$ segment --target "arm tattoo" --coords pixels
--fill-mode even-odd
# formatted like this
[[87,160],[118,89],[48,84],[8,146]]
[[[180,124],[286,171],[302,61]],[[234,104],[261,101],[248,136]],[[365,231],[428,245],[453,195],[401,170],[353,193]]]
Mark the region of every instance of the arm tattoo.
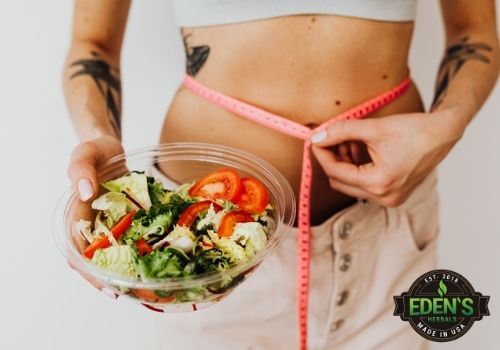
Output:
[[467,60],[477,60],[486,63],[490,63],[490,59],[485,54],[492,51],[492,46],[482,43],[470,43],[468,36],[462,38],[460,42],[447,48],[445,56],[440,65],[437,79],[435,95],[433,100],[431,109],[436,108],[441,103],[445,96],[451,79],[455,76]]
[[195,76],[199,71],[202,67],[208,58],[210,51],[210,47],[206,45],[198,46],[190,46],[187,41],[191,34],[185,34],[183,30],[181,31],[186,55],[186,71],[188,75]]
[[98,88],[101,94],[105,99],[107,108],[108,116],[113,127],[117,133],[117,135],[120,135],[121,125],[120,110],[121,84],[119,77],[119,73],[117,69],[110,66],[110,64],[103,59],[99,57],[98,53],[92,51],[91,54],[94,58],[77,60],[69,66],[74,67],[79,67],[78,71],[71,75],[70,80],[78,76],[87,76],[91,77]]

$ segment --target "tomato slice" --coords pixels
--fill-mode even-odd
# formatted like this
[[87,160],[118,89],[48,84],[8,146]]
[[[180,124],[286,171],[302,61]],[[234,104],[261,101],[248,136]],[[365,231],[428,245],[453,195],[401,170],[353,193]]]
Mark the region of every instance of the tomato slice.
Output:
[[137,297],[138,298],[145,301],[153,303],[170,303],[175,301],[176,297],[172,295],[173,296],[159,296],[162,295],[161,291],[156,291],[145,289],[131,289],[131,293]]
[[193,204],[186,208],[181,214],[178,220],[177,224],[180,226],[191,227],[194,222],[200,213],[204,211],[209,209],[210,205],[213,205],[215,212],[222,210],[222,206],[210,200],[204,200],[206,201],[201,201]]
[[234,227],[237,223],[244,222],[253,222],[255,221],[249,213],[243,210],[233,211],[225,214],[220,223],[218,233],[219,237],[230,237],[233,233]]
[[140,238],[136,243],[137,251],[138,249],[138,254],[141,256],[145,254],[151,253],[154,250],[144,238]]
[[240,177],[236,171],[232,169],[224,168],[213,172],[206,175],[199,180],[190,188],[189,193],[190,196],[195,197],[199,196],[212,199],[216,199],[220,198],[232,201],[236,201],[242,193],[243,187],[240,180]]
[[244,190],[237,204],[242,209],[250,213],[255,214],[262,213],[265,209],[269,202],[269,195],[267,190],[263,184],[258,180],[254,178],[242,178],[241,180]]

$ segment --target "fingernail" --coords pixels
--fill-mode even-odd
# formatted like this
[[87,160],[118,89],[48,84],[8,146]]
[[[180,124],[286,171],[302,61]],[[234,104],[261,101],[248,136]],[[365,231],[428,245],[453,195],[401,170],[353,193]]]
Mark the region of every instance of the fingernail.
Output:
[[92,197],[94,193],[93,186],[92,188],[92,183],[87,179],[80,179],[78,183],[78,192],[82,201],[86,201]]
[[311,140],[313,143],[317,143],[322,141],[326,139],[327,135],[326,131],[324,130],[323,130],[316,133],[315,133],[311,136]]
[[118,297],[118,295],[116,293],[109,289],[105,287],[104,286],[101,290],[103,293],[112,299],[117,299]]

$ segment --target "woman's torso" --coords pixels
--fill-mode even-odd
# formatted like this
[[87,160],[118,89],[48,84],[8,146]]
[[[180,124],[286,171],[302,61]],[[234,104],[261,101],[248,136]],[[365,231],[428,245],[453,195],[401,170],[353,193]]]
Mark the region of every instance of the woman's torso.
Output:
[[[307,126],[318,125],[348,109],[393,87],[402,81],[408,74],[407,58],[414,22],[386,22],[327,15],[298,15],[227,25],[183,29],[188,55],[194,47],[208,46],[210,50],[207,59],[195,75],[196,80],[211,88]],[[161,135],[161,142],[189,141],[215,143],[234,147],[250,152],[274,165],[289,180],[297,197],[299,191],[303,141],[280,133],[233,114],[194,95],[182,87],[173,98]],[[317,224],[352,203],[354,199],[331,189],[325,174],[316,162],[314,169],[311,222]],[[402,97],[370,116],[375,118],[397,113],[423,111],[421,98],[413,85]]]

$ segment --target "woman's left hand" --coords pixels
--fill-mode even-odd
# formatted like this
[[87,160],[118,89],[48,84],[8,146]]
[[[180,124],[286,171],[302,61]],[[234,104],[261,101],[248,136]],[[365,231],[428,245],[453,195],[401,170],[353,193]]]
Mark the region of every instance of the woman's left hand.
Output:
[[[323,132],[316,133],[312,138],[314,154],[329,178],[331,187],[346,194],[357,198],[369,200],[381,205],[391,207],[400,205],[407,199],[414,189],[439,163],[447,154],[463,134],[464,128],[458,124],[450,113],[442,112],[425,113],[399,114],[380,118],[342,121],[336,122]],[[345,148],[346,142],[358,141],[364,143],[372,161],[361,166],[348,161],[346,157],[331,150],[332,146],[340,146]]]

